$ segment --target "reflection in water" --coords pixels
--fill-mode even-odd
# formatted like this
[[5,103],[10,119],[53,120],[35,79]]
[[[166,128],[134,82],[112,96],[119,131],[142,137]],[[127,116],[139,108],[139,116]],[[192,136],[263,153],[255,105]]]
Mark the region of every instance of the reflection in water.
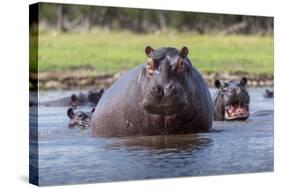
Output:
[[[251,114],[250,118],[246,121],[242,122],[238,121],[232,122],[214,122],[213,130],[206,133],[183,135],[155,136],[137,137],[109,138],[93,138],[90,134],[90,130],[70,129],[67,128],[68,119],[66,115],[67,107],[43,107],[39,109],[39,119],[38,135],[35,128],[32,132],[31,137],[39,135],[39,158],[38,163],[39,165],[40,185],[48,185],[69,184],[103,182],[175,177],[208,175],[241,173],[273,171],[273,99],[264,99],[262,96],[264,89],[249,89],[251,100],[250,108]],[[51,99],[50,96],[63,96],[63,93],[47,92],[42,92],[40,97],[44,100]],[[38,144],[32,142],[31,145],[31,152]],[[35,160],[35,153],[31,153],[31,158]],[[91,109],[83,108],[84,112]],[[214,94],[214,89],[210,91]]]
[[187,152],[198,150],[201,148],[207,147],[211,142],[211,139],[207,138],[200,138],[200,135],[196,134],[192,134],[188,135],[172,135],[166,136],[168,135],[158,136],[153,136],[135,137],[119,138],[113,141],[114,142],[105,148],[110,149],[114,149],[118,150],[121,148],[129,150],[127,151],[141,150],[145,150],[166,152],[180,152],[184,150]]

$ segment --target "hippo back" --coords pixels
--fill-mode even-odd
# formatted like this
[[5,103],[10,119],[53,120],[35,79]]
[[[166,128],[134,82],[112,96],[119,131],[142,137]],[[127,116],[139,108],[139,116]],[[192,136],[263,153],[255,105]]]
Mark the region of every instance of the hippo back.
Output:
[[199,129],[201,128],[205,130],[207,130],[211,128],[212,127],[213,115],[213,104],[209,89],[208,88],[206,83],[201,75],[196,68],[193,68],[193,78],[194,82],[193,86],[195,87],[193,91],[193,100],[194,100],[192,104],[194,105],[195,110],[199,113],[198,117],[203,119],[200,120],[203,121],[202,125],[206,126],[204,127],[199,127]]
[[[128,127],[129,122],[125,123],[128,118],[126,117],[130,115],[130,119],[139,119],[138,113],[140,110],[138,103],[139,99],[140,88],[138,86],[138,77],[143,69],[143,64],[131,70],[115,82],[104,94],[101,98],[97,106],[92,118],[92,134],[95,136],[99,135],[104,136],[119,135],[123,135],[124,131],[128,131],[127,127]],[[131,134],[137,134],[137,129],[135,126],[133,129],[129,129]]]

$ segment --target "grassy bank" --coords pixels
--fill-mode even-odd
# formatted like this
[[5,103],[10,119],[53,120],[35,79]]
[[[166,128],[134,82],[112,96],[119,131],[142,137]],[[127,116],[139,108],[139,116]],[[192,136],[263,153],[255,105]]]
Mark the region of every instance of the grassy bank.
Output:
[[145,34],[146,35],[135,34],[127,32],[108,32],[94,31],[90,33],[73,33],[61,34],[41,33],[39,36],[39,70],[44,72],[49,71],[62,71],[75,68],[90,70],[92,67],[96,73],[115,73],[145,62],[146,58],[144,51],[145,46],[150,45],[155,48],[166,46],[171,46],[180,48],[183,46],[188,46],[190,53],[190,58],[194,66],[204,73],[219,72],[235,73],[239,72],[251,74],[264,74],[273,75],[273,40],[272,36],[233,36],[211,35],[201,35],[181,33]]

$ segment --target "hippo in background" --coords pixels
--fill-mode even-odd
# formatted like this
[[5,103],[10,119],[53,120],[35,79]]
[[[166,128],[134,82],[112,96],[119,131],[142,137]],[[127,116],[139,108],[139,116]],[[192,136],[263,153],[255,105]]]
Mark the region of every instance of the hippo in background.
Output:
[[274,91],[272,90],[266,89],[264,93],[263,92],[263,97],[266,98],[273,98],[274,96]]
[[248,93],[246,88],[247,80],[244,76],[240,81],[231,80],[227,82],[222,82],[218,80],[215,81],[215,87],[219,89],[218,90],[214,98],[214,120],[216,121],[241,120],[245,120],[250,116],[249,109],[250,97]]
[[81,111],[75,112],[74,113],[73,108],[69,108],[67,111],[67,116],[69,117],[69,121],[68,126],[70,128],[74,128],[78,127],[82,129],[91,127],[90,126],[90,123],[92,114],[95,110],[95,108],[92,109],[91,112],[85,112]]
[[92,135],[98,137],[136,136],[147,135],[161,135],[182,134],[198,132],[206,132],[212,128],[213,110],[211,97],[207,86],[201,75],[193,66],[187,55],[190,52],[186,46],[179,50],[169,47],[160,48],[155,50],[148,45],[144,50],[147,57],[146,64],[135,67],[126,73],[113,84],[105,93],[100,100],[92,116],[91,125]]
[[69,97],[65,97],[58,99],[53,100],[40,103],[40,105],[47,106],[65,106],[74,107],[74,108],[78,106],[96,106],[99,100],[104,92],[104,89],[100,89],[96,91],[94,90],[90,91],[87,93],[86,94],[82,93],[78,94],[79,95],[73,94]]

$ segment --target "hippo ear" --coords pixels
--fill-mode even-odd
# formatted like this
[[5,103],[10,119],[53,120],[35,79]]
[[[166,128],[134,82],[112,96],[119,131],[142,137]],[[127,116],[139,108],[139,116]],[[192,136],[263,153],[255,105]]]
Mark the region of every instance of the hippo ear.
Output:
[[99,93],[101,96],[104,92],[104,89],[102,89],[104,88],[100,89]]
[[154,50],[151,46],[147,46],[145,49],[145,52],[148,57],[151,57],[152,53]]
[[93,107],[93,110],[92,108],[91,113],[94,113],[95,109],[95,107]]
[[221,86],[221,82],[218,80],[216,80],[215,83],[216,88],[220,88]]
[[77,96],[74,94],[72,94],[70,98],[72,102],[76,102],[77,100]]
[[247,78],[245,77],[243,77],[240,82],[240,86],[245,86],[247,83]]
[[70,119],[74,117],[75,114],[74,113],[72,108],[70,108],[67,110],[67,114]]
[[184,58],[188,55],[189,51],[187,47],[183,46],[185,47],[182,47],[182,48],[179,55],[180,55],[180,57]]

